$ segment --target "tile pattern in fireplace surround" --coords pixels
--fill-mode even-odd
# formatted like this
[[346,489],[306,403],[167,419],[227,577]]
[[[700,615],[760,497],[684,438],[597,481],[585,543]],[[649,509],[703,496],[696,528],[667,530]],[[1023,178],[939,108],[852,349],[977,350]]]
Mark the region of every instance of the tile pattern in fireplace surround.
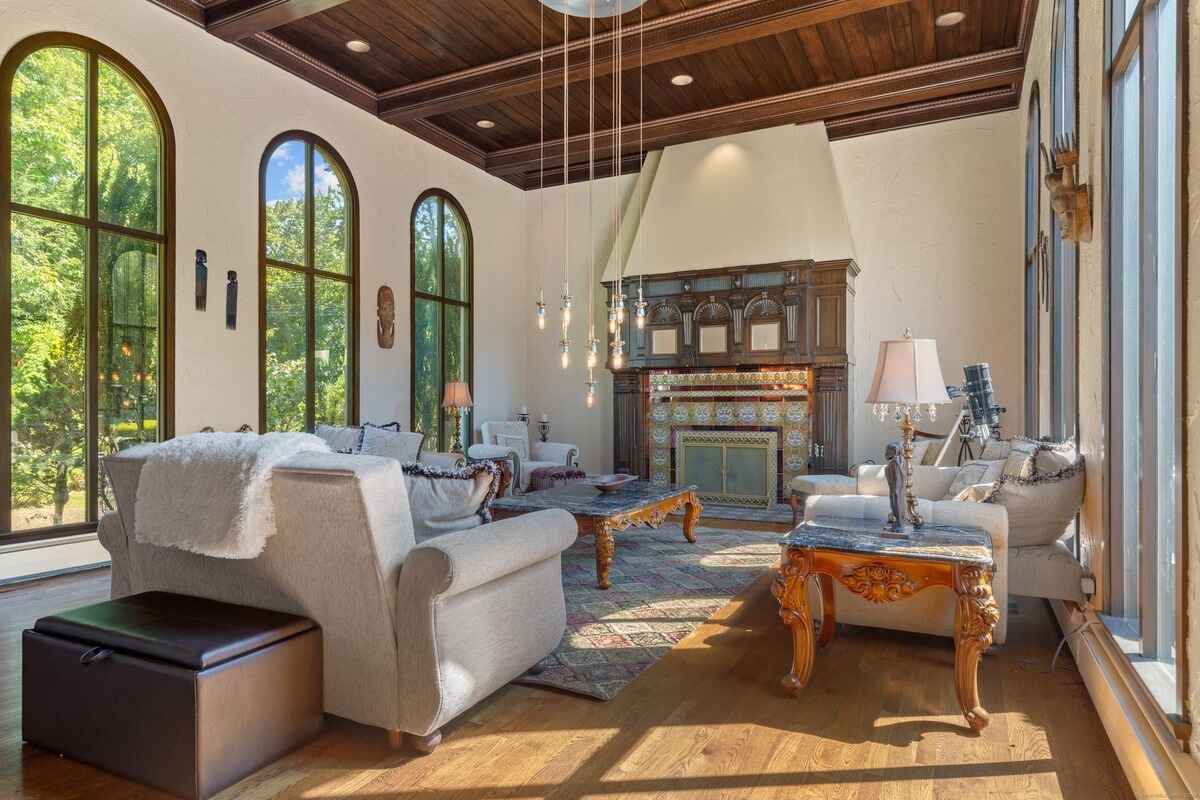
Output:
[[673,444],[677,430],[732,429],[771,430],[780,433],[780,486],[786,486],[794,476],[807,473],[811,439],[811,412],[806,369],[754,372],[652,373],[649,378],[650,398],[647,429],[651,482],[669,484],[675,471]]

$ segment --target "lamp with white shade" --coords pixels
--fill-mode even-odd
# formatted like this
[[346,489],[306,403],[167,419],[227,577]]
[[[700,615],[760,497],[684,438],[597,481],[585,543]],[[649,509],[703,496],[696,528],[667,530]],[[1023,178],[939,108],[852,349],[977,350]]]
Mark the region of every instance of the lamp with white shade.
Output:
[[936,405],[952,402],[946,390],[938,357],[936,341],[932,339],[914,339],[907,329],[903,339],[881,341],[874,378],[865,402],[872,404],[874,413],[883,422],[891,415],[898,423],[901,433],[901,447],[904,464],[905,509],[901,510],[893,503],[896,529],[904,530],[909,522],[919,529],[923,524],[913,492],[913,470],[912,459],[914,422],[920,420],[923,412],[932,420],[936,418]]
[[462,381],[453,381],[446,384],[442,403],[442,407],[449,411],[454,421],[454,427],[450,447],[450,453],[463,453],[463,446],[461,430],[463,412],[471,408],[473,403],[468,384]]

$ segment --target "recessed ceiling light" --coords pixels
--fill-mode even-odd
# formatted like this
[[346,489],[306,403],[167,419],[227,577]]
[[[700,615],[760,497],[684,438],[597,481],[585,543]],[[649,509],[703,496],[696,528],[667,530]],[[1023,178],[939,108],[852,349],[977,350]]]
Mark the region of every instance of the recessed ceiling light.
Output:
[[491,129],[495,127],[496,123],[493,121],[486,119],[481,119],[476,122],[477,127],[484,129]]
[[346,46],[350,51],[361,54],[369,52],[372,46],[366,41],[359,39],[353,39],[346,42]]
[[688,74],[677,74],[670,79],[672,84],[679,86],[686,86],[691,84],[694,80],[692,76]]
[[966,14],[961,11],[951,11],[939,15],[935,20],[935,25],[943,28],[955,26],[965,19]]

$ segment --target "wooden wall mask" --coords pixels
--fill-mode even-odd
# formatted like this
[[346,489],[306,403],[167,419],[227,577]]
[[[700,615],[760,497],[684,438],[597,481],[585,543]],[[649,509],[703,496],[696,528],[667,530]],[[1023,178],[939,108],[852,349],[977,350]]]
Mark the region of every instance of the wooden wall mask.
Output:
[[377,294],[377,339],[380,349],[390,349],[394,346],[395,336],[395,304],[393,290],[388,285],[380,285]]

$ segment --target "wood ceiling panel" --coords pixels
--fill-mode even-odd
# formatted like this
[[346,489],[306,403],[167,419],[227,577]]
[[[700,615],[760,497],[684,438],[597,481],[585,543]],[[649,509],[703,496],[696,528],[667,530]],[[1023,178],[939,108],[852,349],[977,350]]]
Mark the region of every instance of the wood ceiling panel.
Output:
[[[1012,56],[1023,66],[1036,0],[648,0],[641,11],[624,15],[624,69],[620,119],[614,119],[612,19],[596,19],[596,77],[592,113],[598,138],[610,139],[614,123],[626,127],[619,168],[637,168],[638,152],[629,150],[639,117],[654,131],[653,147],[789,121],[823,119],[840,137],[995,110],[1013,101]],[[150,0],[452,153],[520,185],[529,186],[528,155],[542,131],[549,142],[563,139],[561,16],[527,0]],[[579,177],[580,139],[589,131],[587,19],[570,20],[568,130],[571,180]],[[996,54],[1004,66],[996,73],[966,74],[981,54]],[[963,23],[947,29],[935,26],[936,16],[956,9],[966,13]],[[538,40],[547,46],[544,92],[539,96]],[[351,38],[365,39],[373,46],[368,54],[352,54],[344,45]],[[682,88],[670,82],[675,75],[690,74],[695,82]],[[644,73],[637,70],[642,40],[646,45]],[[490,130],[475,125],[482,118],[496,123]],[[561,160],[546,162],[561,173]]]

